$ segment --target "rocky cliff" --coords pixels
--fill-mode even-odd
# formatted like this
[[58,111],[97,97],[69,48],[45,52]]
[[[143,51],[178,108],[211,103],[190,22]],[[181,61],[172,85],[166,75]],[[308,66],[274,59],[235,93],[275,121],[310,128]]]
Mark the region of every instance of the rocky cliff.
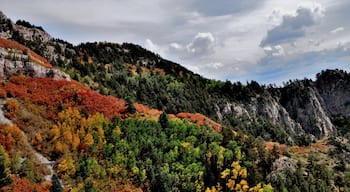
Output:
[[327,70],[317,75],[317,79],[315,85],[321,97],[323,98],[325,106],[330,114],[330,115],[334,116],[340,114],[350,118],[350,75],[344,71],[340,70]]
[[41,28],[33,25],[29,26],[25,26],[20,24],[15,24],[9,19],[0,10],[0,38],[9,39],[13,39],[27,46],[31,49],[36,52],[40,55],[46,58],[51,62],[59,63],[61,65],[66,65],[72,62],[72,59],[65,56],[65,54],[72,55],[76,54],[73,48],[72,44],[61,40],[52,38],[50,34],[49,34]]
[[350,81],[349,74],[343,71],[335,70],[329,70],[319,74],[316,81],[306,80],[301,80],[290,82],[283,88],[274,88],[273,91],[278,93],[273,96],[267,89],[264,94],[253,97],[248,101],[240,103],[227,102],[216,105],[216,113],[220,120],[223,120],[225,116],[234,116],[235,118],[260,116],[274,124],[279,125],[297,134],[305,132],[317,138],[327,137],[335,134],[337,131],[331,120],[336,115],[341,114],[348,117],[350,114]]
[[[61,79],[70,80],[70,76],[59,70],[54,68],[43,65],[39,60],[35,58],[29,53],[25,50],[15,49],[17,48],[0,47],[0,78],[7,79],[14,75],[23,75],[42,78],[47,77],[55,79]],[[3,39],[0,39],[3,45],[4,44],[11,42]]]
[[319,138],[325,136],[329,136],[335,133],[336,131],[331,121],[331,117],[328,111],[326,103],[319,93],[318,89],[315,87],[314,83],[310,80],[305,80],[301,81],[297,81],[290,84],[283,88],[281,98],[281,103],[287,110],[293,119],[300,123],[305,131]]

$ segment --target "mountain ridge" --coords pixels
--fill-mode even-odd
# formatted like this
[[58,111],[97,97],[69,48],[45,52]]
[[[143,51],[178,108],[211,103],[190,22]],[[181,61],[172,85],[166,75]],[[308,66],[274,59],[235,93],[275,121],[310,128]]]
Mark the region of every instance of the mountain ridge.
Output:
[[[304,132],[314,137],[320,138],[333,135],[336,131],[331,121],[334,115],[345,112],[339,108],[347,108],[339,103],[330,103],[335,100],[328,98],[326,92],[318,93],[325,89],[321,86],[328,84],[319,80],[310,84],[305,80],[297,80],[293,82],[299,86],[293,86],[292,82],[281,88],[275,88],[259,84],[253,81],[244,86],[239,82],[235,83],[218,81],[206,79],[188,70],[180,65],[164,59],[140,46],[128,43],[120,44],[103,42],[97,43],[84,43],[74,46],[64,41],[54,39],[41,28],[28,24],[29,28],[25,26],[15,24],[8,20],[6,16],[2,16],[3,25],[12,30],[2,30],[2,33],[40,52],[56,66],[66,71],[72,78],[81,82],[102,93],[111,94],[124,99],[130,98],[132,101],[142,103],[157,109],[176,114],[185,111],[196,113],[201,113],[215,120],[225,122],[224,116],[229,120],[237,117],[228,117],[226,113],[220,114],[223,109],[230,107],[218,105],[220,103],[230,103],[234,105],[241,105],[248,112],[264,118],[273,123],[286,128],[293,132]],[[278,97],[273,98],[269,92],[273,93],[282,90]],[[334,70],[335,74],[348,76],[346,72]],[[287,101],[294,92],[299,92],[299,96],[295,94],[292,101]],[[157,93],[162,93],[155,97],[144,93]],[[190,95],[180,92],[184,88]],[[154,79],[162,84],[153,82],[148,79]],[[336,100],[346,99],[339,95]],[[346,82],[341,86],[346,90]],[[307,90],[298,90],[305,86]],[[310,105],[304,105],[307,100]],[[311,95],[302,95],[306,92]],[[174,85],[170,89],[168,85]],[[119,91],[121,86],[123,91]],[[295,87],[294,91],[289,91]],[[198,102],[193,105],[193,101]]]
[[[23,139],[17,130],[22,130],[28,137],[28,141],[37,150],[54,161],[54,170],[64,184],[65,189],[83,190],[140,191],[205,191],[233,191],[234,187],[255,190],[271,191],[272,186],[278,191],[301,191],[333,191],[350,186],[347,181],[350,123],[350,73],[340,70],[325,70],[316,75],[316,81],[306,79],[289,81],[282,88],[269,85],[260,85],[254,81],[243,84],[206,79],[173,62],[167,60],[137,45],[126,43],[120,44],[104,42],[85,43],[75,46],[62,40],[54,39],[41,28],[22,21],[14,23],[0,12],[0,43],[1,47],[0,72],[3,78],[0,87],[0,102],[4,102],[0,111],[1,123],[13,124],[6,126],[0,125],[0,157],[10,155],[12,163],[22,165],[21,170],[0,161],[6,168],[0,179],[10,177],[15,181],[7,190],[26,185],[44,191],[62,188],[54,173],[51,184],[43,182],[43,176],[47,175],[44,167],[22,149]],[[26,164],[15,160],[16,155],[26,160]],[[36,171],[28,171],[34,166],[41,168]],[[295,183],[300,184],[300,189],[295,189]],[[335,177],[330,176],[330,171],[334,171]],[[20,150],[17,155],[14,149]]]

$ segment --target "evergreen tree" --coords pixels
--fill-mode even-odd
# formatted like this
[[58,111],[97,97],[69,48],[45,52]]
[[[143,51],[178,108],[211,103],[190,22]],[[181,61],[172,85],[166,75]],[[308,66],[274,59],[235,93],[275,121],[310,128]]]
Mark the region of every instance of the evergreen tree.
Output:
[[127,109],[128,113],[132,114],[136,113],[136,109],[130,97],[129,96],[126,100],[127,104]]
[[51,192],[63,192],[63,189],[59,180],[58,176],[55,174],[52,176],[52,185],[50,189]]
[[164,112],[160,115],[159,120],[159,122],[162,128],[166,128],[169,127],[169,123],[168,116],[166,112]]

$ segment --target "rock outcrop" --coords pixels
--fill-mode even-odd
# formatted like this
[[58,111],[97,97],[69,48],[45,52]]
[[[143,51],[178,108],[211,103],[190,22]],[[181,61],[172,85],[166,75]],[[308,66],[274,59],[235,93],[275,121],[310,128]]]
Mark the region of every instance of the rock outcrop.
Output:
[[9,20],[0,10],[0,37],[4,38],[8,38],[12,37],[13,24],[12,24],[11,20]]
[[247,111],[243,105],[237,103],[225,101],[226,102],[219,103],[215,105],[215,111],[220,121],[223,121],[225,115],[226,116],[234,116],[239,119],[244,117],[249,118],[250,118],[249,112]]
[[49,42],[52,38],[48,33],[44,31],[37,28],[30,28],[20,25],[15,25],[15,29],[20,33],[18,34],[26,40],[29,41],[39,41],[43,43],[45,43]]
[[52,78],[57,80],[60,79],[70,80],[70,76],[67,74],[57,69],[52,68],[43,66],[37,63],[31,61],[29,56],[24,53],[20,50],[0,48],[0,78],[7,79],[14,75],[24,75],[41,78],[47,77]]
[[347,117],[350,117],[350,75],[344,71],[338,70],[327,70],[317,75],[316,87],[320,95],[323,99],[325,106],[330,114],[333,116],[340,114]]
[[302,128],[300,124],[290,117],[290,115],[284,107],[274,98],[268,93],[265,93],[265,94],[256,98],[252,98],[250,104],[249,102],[246,106],[247,110],[251,113],[253,113],[261,116],[268,120],[274,124],[279,124],[283,126],[284,127],[291,129],[292,132],[297,134],[301,132]]
[[5,100],[0,98],[0,125],[11,125],[13,124],[11,120],[6,117],[5,118],[5,113],[3,109],[4,108]]
[[297,168],[296,164],[291,158],[283,156],[273,162],[272,169],[271,173],[267,176],[267,181],[270,182],[274,182],[281,178],[284,174],[285,176],[287,171],[295,172]]
[[297,81],[283,88],[281,98],[282,104],[286,109],[290,115],[295,121],[300,123],[303,129],[308,133],[313,135],[318,138],[326,136],[330,136],[336,132],[335,128],[331,121],[330,116],[326,107],[326,104],[311,80],[306,80],[302,81]]
[[[313,82],[297,81],[281,89],[281,94],[277,96],[272,96],[267,90],[264,94],[253,97],[247,102],[240,103],[224,102],[215,106],[216,112],[219,120],[223,120],[226,115],[233,116],[238,119],[244,117],[249,118],[259,116],[273,123],[289,129],[294,134],[299,135],[305,132],[317,138],[327,137],[336,133],[336,130],[331,121],[332,115],[339,113],[337,112],[348,114],[348,109],[346,106],[347,99],[350,98],[345,95],[341,95],[343,88],[338,88],[341,86],[333,86],[342,90],[338,90],[331,93],[324,91],[320,93]],[[345,94],[350,95],[350,93],[345,92]]]

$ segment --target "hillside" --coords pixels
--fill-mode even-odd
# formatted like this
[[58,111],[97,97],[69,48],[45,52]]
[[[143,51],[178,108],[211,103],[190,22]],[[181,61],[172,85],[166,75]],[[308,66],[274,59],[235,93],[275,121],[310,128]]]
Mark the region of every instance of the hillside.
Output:
[[0,191],[186,191],[348,191],[350,187],[349,153],[350,111],[350,74],[341,70],[325,70],[316,75],[315,82],[309,79],[289,81],[282,87],[261,85],[253,81],[246,84],[206,79],[137,45],[126,43],[120,44],[105,42],[85,43],[75,46],[67,42],[53,38],[41,28],[24,21],[13,22],[0,12],[0,176]]

